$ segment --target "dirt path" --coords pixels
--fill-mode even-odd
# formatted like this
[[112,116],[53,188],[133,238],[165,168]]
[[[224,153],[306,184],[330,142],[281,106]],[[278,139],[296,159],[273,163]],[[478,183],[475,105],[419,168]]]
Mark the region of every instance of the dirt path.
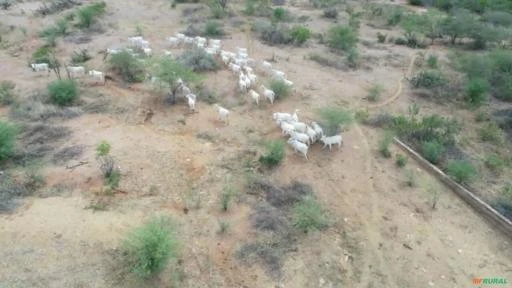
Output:
[[394,95],[381,103],[380,103],[366,107],[369,109],[374,109],[381,108],[390,104],[394,102],[399,98],[402,93],[403,89],[403,81],[411,76],[415,61],[419,55],[416,54],[412,55],[412,56],[405,75],[400,79],[398,81],[397,89]]

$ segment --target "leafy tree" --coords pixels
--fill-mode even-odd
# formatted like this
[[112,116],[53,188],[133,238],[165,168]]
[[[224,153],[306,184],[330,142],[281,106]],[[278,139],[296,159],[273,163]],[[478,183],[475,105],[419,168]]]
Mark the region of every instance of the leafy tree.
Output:
[[443,34],[449,36],[452,44],[455,44],[457,39],[467,36],[474,28],[477,23],[475,16],[469,11],[465,9],[458,9],[453,11],[452,15],[444,19],[441,25],[441,29]]
[[402,26],[405,31],[406,38],[412,37],[414,36],[407,36],[415,33],[421,33],[431,40],[432,44],[438,37],[439,39],[442,35],[442,24],[445,18],[444,14],[437,10],[431,9],[427,13],[421,14],[414,14],[410,15],[402,22]]
[[168,85],[169,89],[169,96],[172,104],[176,103],[176,95],[181,87],[179,79],[183,81],[192,82],[196,82],[200,80],[199,78],[193,71],[179,63],[169,57],[164,57],[159,60],[155,73],[155,74],[160,80],[162,82]]

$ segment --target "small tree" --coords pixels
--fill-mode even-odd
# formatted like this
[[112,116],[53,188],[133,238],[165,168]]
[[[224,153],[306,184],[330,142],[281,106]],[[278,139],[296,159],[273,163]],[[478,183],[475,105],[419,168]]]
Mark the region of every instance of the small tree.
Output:
[[458,9],[453,11],[451,16],[444,18],[440,26],[442,34],[449,36],[452,44],[455,44],[457,39],[467,36],[468,34],[473,28],[477,21],[472,13],[467,10],[463,9]]
[[181,87],[179,80],[180,79],[187,82],[196,82],[201,79],[191,70],[187,68],[175,61],[169,57],[164,57],[160,59],[156,68],[155,75],[164,83],[169,87],[169,97],[172,104],[175,104],[176,98],[178,92]]
[[140,227],[135,229],[128,234],[123,243],[123,249],[126,256],[125,260],[128,260],[124,263],[138,278],[145,279],[161,271],[167,266],[170,259],[175,259],[178,255],[180,245],[176,237],[174,226],[171,219],[167,217],[152,218]]
[[121,52],[112,55],[109,61],[110,63],[110,69],[115,73],[121,76],[124,81],[132,83],[133,82],[142,82],[145,77],[145,72],[143,64],[138,61],[133,55],[126,51]]
[[446,168],[447,173],[451,176],[458,182],[462,184],[467,184],[471,181],[477,176],[477,172],[475,168],[469,161],[465,160],[454,160],[449,162]]
[[356,46],[358,41],[358,37],[357,32],[350,27],[346,26],[337,25],[330,28],[327,34],[327,42],[330,47],[337,50],[347,51]]
[[96,147],[96,158],[99,163],[101,172],[102,172],[105,182],[106,186],[111,189],[116,189],[119,185],[120,180],[121,178],[121,174],[118,168],[116,167],[114,158],[110,154],[111,145],[107,141],[103,141]]
[[327,107],[319,109],[317,113],[320,118],[320,123],[324,131],[327,136],[331,136],[335,135],[340,132],[341,125],[348,125],[352,123],[353,119],[352,113],[340,107],[333,106],[331,107]]
[[176,61],[195,72],[211,71],[215,71],[220,69],[220,65],[218,64],[213,56],[207,53],[202,49],[197,48],[195,49],[187,50],[176,59]]
[[282,99],[287,97],[290,95],[291,91],[290,87],[282,80],[278,79],[273,79],[269,84],[270,89],[275,93],[275,98],[278,99]]
[[273,9],[272,18],[272,20],[278,22],[287,20],[289,17],[289,11],[284,8],[280,7]]
[[78,21],[77,26],[80,28],[90,28],[91,25],[94,24],[98,17],[105,13],[106,6],[106,2],[97,2],[99,3],[94,3],[89,5],[82,8],[77,11]]

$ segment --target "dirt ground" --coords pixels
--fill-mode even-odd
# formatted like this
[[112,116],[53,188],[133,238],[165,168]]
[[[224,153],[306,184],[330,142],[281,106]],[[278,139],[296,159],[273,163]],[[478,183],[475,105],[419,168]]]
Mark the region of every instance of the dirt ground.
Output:
[[[219,199],[225,185],[242,185],[241,160],[261,150],[261,141],[282,137],[270,118],[272,112],[300,109],[299,118],[314,121],[315,109],[336,104],[354,110],[370,106],[371,111],[406,111],[410,103],[417,102],[427,111],[438,109],[449,114],[449,108],[441,108],[415,99],[401,78],[412,70],[416,51],[404,47],[378,44],[360,47],[362,55],[370,56],[360,70],[343,71],[321,66],[305,57],[312,52],[325,53],[325,47],[313,42],[305,48],[271,47],[251,38],[250,34],[226,20],[227,37],[223,39],[224,49],[233,51],[235,47],[248,47],[250,56],[259,61],[275,57],[275,67],[285,72],[296,88],[294,95],[271,106],[266,103],[257,108],[237,93],[235,78],[226,70],[207,74],[206,85],[216,93],[218,100],[232,111],[229,126],[219,122],[214,107],[201,101],[197,105],[197,113],[190,114],[184,102],[174,106],[162,105],[144,83],[126,87],[109,81],[105,86],[84,85],[83,91],[91,99],[103,95],[108,104],[106,112],[82,115],[68,120],[47,120],[51,124],[67,126],[73,132],[66,141],[57,143],[57,150],[76,145],[84,146],[83,154],[70,162],[85,161],[84,165],[68,170],[65,164],[49,164],[44,167],[47,192],[44,197],[39,196],[24,198],[21,206],[12,213],[0,215],[0,287],[365,287],[471,287],[473,277],[503,277],[512,282],[512,243],[448,189],[425,172],[410,159],[408,166],[421,182],[434,183],[439,195],[437,209],[431,210],[431,197],[422,185],[412,188],[405,184],[406,174],[391,161],[378,156],[376,149],[381,132],[355,123],[343,134],[344,146],[331,152],[315,144],[308,153],[309,162],[288,148],[286,158],[277,170],[265,173],[267,177],[282,185],[297,180],[310,184],[334,223],[326,230],[305,235],[298,240],[297,249],[285,255],[281,277],[277,279],[269,276],[261,265],[244,266],[234,255],[241,245],[258,235],[249,225],[250,205],[240,200],[226,213],[220,212]],[[127,37],[132,36],[136,25],[141,25],[156,54],[166,49],[166,38],[187,27],[180,11],[194,4],[183,4],[171,10],[167,1],[132,1],[108,0],[103,34],[93,34],[91,42],[85,44],[59,43],[58,54],[66,57],[79,48],[87,48],[95,56],[86,66],[106,72],[106,65],[97,51],[108,48],[125,46]],[[157,214],[169,214],[176,220],[182,247],[179,270],[184,275],[178,285],[170,268],[150,283],[129,282],[114,271],[124,233]],[[13,58],[12,49],[0,50],[0,79],[16,82],[19,96],[43,89],[56,76],[36,76],[25,64],[40,42],[36,34],[41,28],[52,23],[59,15],[42,18],[30,16],[40,1],[19,3],[8,11],[0,11],[0,22],[26,27],[27,35],[16,35],[20,43]],[[95,147],[102,140],[108,141],[122,173],[119,192],[110,197],[102,194],[103,183],[95,159]],[[320,17],[322,10],[313,10],[298,1],[291,12],[312,17],[307,25],[316,32],[325,30],[331,23]],[[385,90],[383,99],[373,107],[363,99],[372,83],[383,83]],[[150,123],[141,124],[136,111],[150,107],[156,112]],[[378,30],[361,24],[361,38],[374,40]],[[230,223],[230,233],[221,236],[216,233],[222,220]],[[99,201],[106,201],[108,205],[106,212],[86,208]],[[2,109],[2,119],[8,118],[8,109]]]

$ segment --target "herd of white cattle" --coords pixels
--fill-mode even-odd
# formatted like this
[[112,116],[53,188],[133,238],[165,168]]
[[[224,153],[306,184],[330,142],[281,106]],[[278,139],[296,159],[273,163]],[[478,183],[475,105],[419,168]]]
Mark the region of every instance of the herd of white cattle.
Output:
[[[269,77],[280,80],[286,85],[293,89],[294,83],[287,79],[284,72],[273,69],[272,64],[266,61],[261,61],[260,65],[253,59],[249,57],[247,49],[238,47],[235,52],[223,50],[221,40],[201,37],[190,37],[178,32],[175,36],[167,38],[170,48],[186,48],[197,47],[213,57],[218,57],[224,64],[238,79],[238,87],[241,93],[246,94],[258,106],[260,102],[260,94],[255,90],[259,79],[254,70],[257,69]],[[297,114],[300,110],[296,109],[293,113],[273,112],[273,119],[281,130],[283,135],[290,137],[287,143],[291,145],[296,152],[300,152],[308,160],[307,153],[310,146],[319,140],[324,144],[323,148],[338,144],[338,149],[343,144],[342,135],[326,136],[320,125],[316,121],[309,124],[300,121]],[[79,78],[87,75],[99,82],[105,83],[105,76],[103,72],[92,70],[88,71],[82,66],[67,66],[68,75],[72,78]],[[195,112],[197,97],[182,79],[178,79],[179,91],[186,99],[190,110]],[[152,51],[148,41],[139,36],[128,38],[129,45],[151,57]],[[229,116],[231,112],[218,104],[214,104],[220,120],[229,125]],[[259,88],[261,94],[273,105],[275,99],[275,92],[261,84]],[[35,63],[31,65],[33,71],[50,73],[50,66],[46,63]],[[133,53],[133,49],[106,49],[107,56],[125,51]],[[150,83],[154,84],[159,81],[158,77],[150,77]],[[165,50],[165,56],[171,56],[172,52]]]

